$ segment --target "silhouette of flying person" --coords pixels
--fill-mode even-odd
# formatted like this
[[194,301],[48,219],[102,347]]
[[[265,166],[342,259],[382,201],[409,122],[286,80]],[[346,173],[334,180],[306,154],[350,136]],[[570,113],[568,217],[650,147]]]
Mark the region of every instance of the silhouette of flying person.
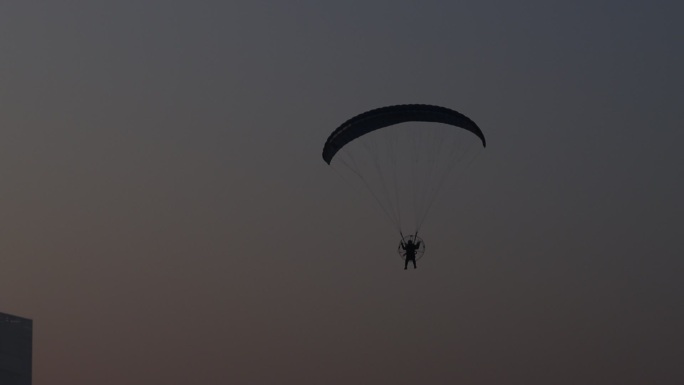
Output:
[[405,268],[406,270],[409,262],[410,261],[413,263],[414,269],[417,268],[416,263],[416,251],[419,249],[421,242],[414,243],[410,238],[406,243],[402,240],[401,244],[401,248],[405,251],[404,255],[405,255]]

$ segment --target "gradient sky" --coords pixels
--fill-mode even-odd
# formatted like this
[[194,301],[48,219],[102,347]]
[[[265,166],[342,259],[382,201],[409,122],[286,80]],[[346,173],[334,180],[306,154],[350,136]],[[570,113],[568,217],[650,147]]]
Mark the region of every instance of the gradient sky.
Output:
[[[34,383],[38,385],[313,384],[684,384],[684,281],[684,151],[684,4],[680,1],[238,1],[31,1],[2,1],[0,13],[0,311],[34,319]],[[422,234],[431,247],[416,271],[405,271],[395,252],[397,236],[370,202],[358,197],[324,164],[319,153],[328,134],[347,118],[376,107],[403,103],[429,103],[453,108],[473,118],[486,133],[489,145],[426,223]]]

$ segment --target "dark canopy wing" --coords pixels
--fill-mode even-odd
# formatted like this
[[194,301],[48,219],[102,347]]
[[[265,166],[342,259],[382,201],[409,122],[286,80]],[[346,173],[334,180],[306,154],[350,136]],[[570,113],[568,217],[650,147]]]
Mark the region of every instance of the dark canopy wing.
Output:
[[325,144],[322,155],[325,162],[329,164],[336,153],[348,143],[357,138],[377,129],[405,122],[433,122],[451,125],[470,131],[481,139],[484,148],[487,144],[484,135],[476,123],[464,115],[453,110],[438,106],[413,104],[411,105],[398,105],[379,108],[358,115],[346,121],[329,136]]

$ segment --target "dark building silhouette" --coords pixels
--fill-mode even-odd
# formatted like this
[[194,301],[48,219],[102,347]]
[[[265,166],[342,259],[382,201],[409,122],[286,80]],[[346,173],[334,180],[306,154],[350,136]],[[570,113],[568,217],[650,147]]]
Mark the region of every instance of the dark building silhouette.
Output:
[[3,313],[0,313],[0,385],[31,385],[32,381],[32,320]]

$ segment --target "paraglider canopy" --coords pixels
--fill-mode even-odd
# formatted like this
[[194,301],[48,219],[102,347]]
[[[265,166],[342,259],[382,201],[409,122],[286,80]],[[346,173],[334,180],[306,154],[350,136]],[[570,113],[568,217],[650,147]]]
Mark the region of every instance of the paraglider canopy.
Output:
[[432,122],[446,124],[462,128],[471,132],[480,138],[483,146],[486,147],[486,139],[477,124],[463,114],[447,108],[433,105],[411,104],[384,107],[372,110],[356,116],[348,120],[341,125],[328,137],[323,150],[323,160],[330,165],[331,160],[340,149],[353,140],[375,130],[404,122]]
[[421,104],[407,104],[383,107],[371,110],[347,120],[330,134],[325,143],[322,153],[323,160],[328,164],[347,182],[369,193],[399,234],[412,234],[416,237],[439,192],[448,185],[445,181],[457,178],[487,144],[484,134],[475,122],[461,113],[444,107]]

